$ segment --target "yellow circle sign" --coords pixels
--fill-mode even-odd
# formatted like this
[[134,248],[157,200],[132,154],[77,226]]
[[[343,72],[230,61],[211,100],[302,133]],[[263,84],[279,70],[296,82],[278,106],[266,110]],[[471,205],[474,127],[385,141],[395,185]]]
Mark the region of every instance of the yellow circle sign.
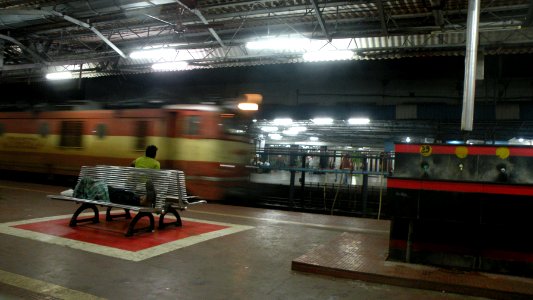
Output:
[[496,155],[502,159],[507,159],[505,158],[509,157],[510,153],[509,149],[506,147],[498,147],[496,150]]
[[420,148],[420,152],[422,156],[426,156],[426,157],[431,155],[432,151],[432,147],[429,145],[421,145]]
[[464,158],[468,156],[468,148],[464,146],[459,146],[455,148],[455,153],[458,158]]

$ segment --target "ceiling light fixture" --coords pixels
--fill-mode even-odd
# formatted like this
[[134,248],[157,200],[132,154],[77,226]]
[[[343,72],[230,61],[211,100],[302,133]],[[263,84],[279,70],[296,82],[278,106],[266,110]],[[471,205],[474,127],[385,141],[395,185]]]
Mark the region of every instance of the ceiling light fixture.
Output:
[[262,95],[260,94],[243,94],[236,98],[238,102],[238,107],[240,110],[251,111],[257,111],[260,103],[262,102]]
[[300,141],[298,142],[294,142],[294,144],[298,145],[302,145],[302,149],[310,149],[312,145],[313,146],[316,146],[323,145],[323,143],[316,141]]
[[74,78],[72,73],[70,72],[57,72],[53,73],[50,73],[46,74],[46,79],[51,80],[61,80],[72,79]]
[[238,104],[238,108],[241,110],[248,111],[257,111],[258,109],[258,104],[256,103],[252,103],[242,102]]
[[151,50],[156,49],[169,48],[186,46],[189,44],[183,43],[165,43],[163,44],[154,44],[142,47],[143,50]]
[[281,140],[282,138],[283,137],[279,134],[269,134],[268,136],[273,140]]
[[187,68],[188,64],[187,62],[181,61],[179,62],[170,62],[156,63],[152,65],[152,69],[156,71],[172,71],[183,70]]
[[288,135],[294,136],[298,135],[301,131],[296,129],[296,127],[292,127],[292,128],[287,129],[283,131],[283,134]]
[[291,127],[290,129],[295,131],[302,132],[307,130],[307,127],[301,126],[297,126],[295,127]]
[[317,118],[310,120],[317,125],[329,125],[333,123],[333,119],[331,118]]
[[175,58],[176,54],[176,50],[172,48],[162,48],[158,49],[154,49],[137,51],[132,52],[129,56],[132,59],[155,59],[172,60]]
[[368,124],[370,123],[370,119],[366,118],[350,118],[348,121],[349,124],[354,125],[363,125]]
[[274,126],[263,126],[262,128],[261,126],[261,130],[265,132],[277,132],[279,128]]
[[272,121],[272,124],[277,125],[285,126],[290,125],[294,122],[293,121],[291,118],[277,118]]
[[253,50],[305,50],[309,44],[311,40],[304,38],[267,38],[267,39],[248,42],[246,44],[246,48]]

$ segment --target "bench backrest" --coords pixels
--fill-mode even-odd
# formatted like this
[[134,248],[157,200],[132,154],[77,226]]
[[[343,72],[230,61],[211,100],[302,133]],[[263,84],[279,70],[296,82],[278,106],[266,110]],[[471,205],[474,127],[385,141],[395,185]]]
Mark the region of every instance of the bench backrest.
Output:
[[185,187],[185,177],[183,171],[173,170],[167,170],[147,169],[128,167],[101,165],[96,166],[83,166],[80,171],[78,182],[83,177],[90,177],[96,180],[100,180],[113,187],[128,190],[140,196],[146,194],[146,182],[149,178],[153,182],[156,193],[156,199],[155,208],[164,208],[166,197],[171,196],[182,198],[186,196]]

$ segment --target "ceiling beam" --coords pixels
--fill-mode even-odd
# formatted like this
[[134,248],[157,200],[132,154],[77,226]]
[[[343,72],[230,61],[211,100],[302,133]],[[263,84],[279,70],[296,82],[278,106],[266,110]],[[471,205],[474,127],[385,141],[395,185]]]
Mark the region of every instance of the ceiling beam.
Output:
[[524,21],[523,25],[526,26],[530,26],[532,22],[533,18],[533,0],[530,0],[529,2],[529,6],[525,21]]
[[5,10],[0,10],[0,14],[6,13],[10,13],[14,15],[36,15],[45,16],[49,15],[59,17],[78,26],[89,29],[108,45],[123,58],[128,57],[116,46],[99,31],[93,26],[87,23],[78,20],[74,18],[60,12],[52,10],[9,10],[3,9]]
[[378,9],[380,19],[382,34],[384,35],[388,35],[388,31],[386,22],[384,9],[383,5],[382,0],[376,0],[376,4]]
[[444,19],[442,9],[442,4],[443,4],[441,0],[430,0],[431,9],[434,17],[436,27],[437,26],[442,27],[444,24]]
[[51,14],[56,16],[61,17],[67,21],[68,21],[81,27],[87,28],[97,35],[97,36],[109,46],[122,57],[125,58],[127,57],[123,52],[108,39],[99,31],[93,26],[84,22],[78,20],[62,13],[55,11],[50,11]]
[[312,5],[313,3],[314,11],[315,15],[321,27],[325,37],[326,37],[328,41],[331,41],[332,39],[327,30],[326,25],[319,8],[317,3],[316,0],[311,0]]
[[[262,20],[261,15],[268,15],[272,16],[273,13],[286,11],[288,9],[284,7],[261,8],[261,6],[256,5],[253,10],[249,10],[238,12],[224,12],[219,14],[207,16],[213,22],[224,22],[247,15],[247,24],[254,24],[254,19]],[[432,11],[406,14],[389,15],[388,18],[396,21],[429,17],[433,15]],[[514,11],[528,9],[529,5],[524,4],[522,5],[517,5],[501,6],[484,8],[483,12],[499,12]],[[357,23],[373,21],[378,19],[378,17],[353,17],[342,18],[340,24],[349,22],[353,22]],[[27,9],[23,11],[10,9],[0,9],[0,16],[5,15],[15,15],[30,14]],[[34,26],[34,32],[41,34],[46,34],[65,29],[65,27],[54,29],[42,29],[38,25]],[[107,21],[99,22],[97,17],[91,19],[91,23],[98,27],[103,26],[113,26],[114,29],[116,24],[111,21]],[[198,23],[193,16],[187,16],[183,15],[181,25],[185,26],[189,25],[193,25]],[[147,9],[136,9],[132,10],[128,10],[128,16],[137,15],[141,15],[145,16],[150,11]],[[293,17],[295,13],[305,13],[306,5],[298,5],[296,6],[291,6],[291,11]],[[465,14],[464,10],[450,10],[446,12],[447,16],[461,16]],[[329,7],[337,2],[328,2],[325,7]],[[34,12],[42,15],[42,10],[32,10]],[[140,27],[144,25],[137,22],[138,25],[133,27]],[[305,25],[310,22],[300,22],[300,24]],[[290,20],[295,20],[292,16]]]
[[[192,9],[187,5],[181,1],[180,0],[176,0],[177,3],[183,7],[197,16],[202,22],[204,24],[209,26],[209,23],[205,18],[201,12],[197,9],[196,8]],[[223,41],[222,40],[213,28],[209,27],[208,30],[221,46],[222,48],[226,47]]]

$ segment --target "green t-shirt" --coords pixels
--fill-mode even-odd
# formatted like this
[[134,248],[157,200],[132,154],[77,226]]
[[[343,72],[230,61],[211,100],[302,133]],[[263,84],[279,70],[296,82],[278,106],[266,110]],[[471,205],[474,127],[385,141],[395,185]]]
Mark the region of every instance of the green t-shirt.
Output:
[[140,157],[138,157],[134,162],[135,167],[138,168],[145,168],[156,169],[160,169],[160,163],[156,160],[152,158],[144,156]]

